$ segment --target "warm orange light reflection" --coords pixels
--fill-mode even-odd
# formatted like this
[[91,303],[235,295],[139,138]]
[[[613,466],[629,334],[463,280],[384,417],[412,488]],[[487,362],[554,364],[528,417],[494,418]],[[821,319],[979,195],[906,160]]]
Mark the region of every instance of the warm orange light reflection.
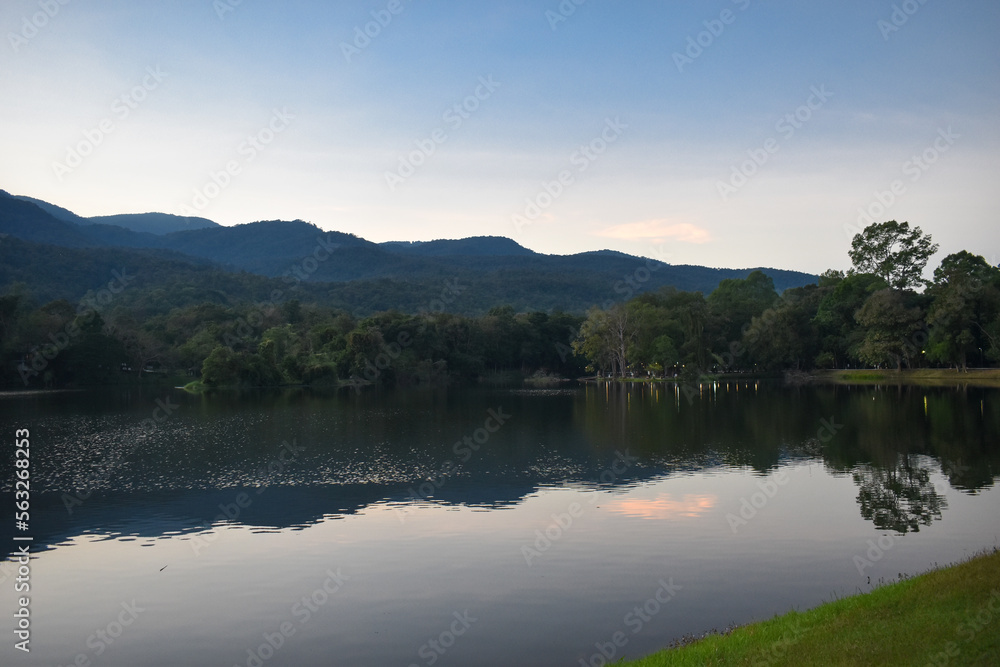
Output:
[[716,505],[718,497],[714,495],[703,495],[685,494],[682,498],[675,499],[670,493],[662,493],[651,499],[630,497],[613,499],[605,505],[611,511],[620,513],[630,517],[657,520],[696,518],[709,511]]

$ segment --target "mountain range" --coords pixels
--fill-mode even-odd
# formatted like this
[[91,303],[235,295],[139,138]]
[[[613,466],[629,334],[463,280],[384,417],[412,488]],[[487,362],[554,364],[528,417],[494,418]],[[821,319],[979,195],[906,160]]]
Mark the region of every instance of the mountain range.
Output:
[[[216,286],[206,300],[243,299],[259,300],[276,288],[292,292],[301,299],[347,309],[359,315],[393,308],[407,312],[438,309],[474,316],[498,305],[511,305],[518,310],[563,310],[574,313],[667,285],[688,291],[711,292],[722,279],[746,277],[753,269],[724,269],[661,263],[608,249],[571,255],[546,255],[529,250],[509,238],[488,236],[449,240],[375,243],[351,234],[325,230],[305,221],[261,221],[225,227],[207,219],[156,213],[130,214],[86,218],[51,203],[0,191],[0,234],[8,235],[0,245],[0,290],[16,282],[24,283],[38,301],[60,298],[76,300],[108,280],[109,271],[127,269],[142,279],[135,283],[143,289],[186,290],[192,294],[205,292],[207,284]],[[779,291],[817,281],[817,275],[763,267]]]

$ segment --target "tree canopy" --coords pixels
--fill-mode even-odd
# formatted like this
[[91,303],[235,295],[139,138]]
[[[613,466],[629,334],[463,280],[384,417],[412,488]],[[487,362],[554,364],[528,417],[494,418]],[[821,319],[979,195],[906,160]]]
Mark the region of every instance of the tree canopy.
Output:
[[932,243],[931,235],[925,235],[919,227],[910,228],[909,223],[893,221],[871,224],[853,238],[849,254],[854,266],[853,272],[874,274],[882,278],[890,288],[899,290],[911,289],[925,284],[922,274],[928,260],[938,249],[938,245]]
[[814,284],[777,292],[769,275],[756,270],[744,278],[725,280],[710,294],[667,287],[589,309],[585,317],[556,310],[522,312],[513,305],[495,306],[478,316],[441,312],[406,313],[394,310],[360,314],[307,300],[308,292],[296,292],[280,299],[249,276],[245,285],[256,298],[228,295],[225,280],[167,290],[158,285],[130,287],[122,297],[105,302],[95,294],[76,304],[64,299],[37,304],[26,285],[13,284],[0,299],[0,383],[10,386],[59,386],[138,381],[147,373],[185,373],[210,385],[268,386],[286,384],[431,384],[482,379],[493,375],[543,373],[573,378],[590,372],[616,376],[695,377],[716,373],[773,372],[835,367],[948,365],[965,370],[973,359],[980,364],[1000,361],[1000,270],[967,250],[944,257],[926,292],[913,291],[934,244],[919,230],[892,221],[874,225],[855,237],[850,253],[856,267],[846,274],[829,270]]

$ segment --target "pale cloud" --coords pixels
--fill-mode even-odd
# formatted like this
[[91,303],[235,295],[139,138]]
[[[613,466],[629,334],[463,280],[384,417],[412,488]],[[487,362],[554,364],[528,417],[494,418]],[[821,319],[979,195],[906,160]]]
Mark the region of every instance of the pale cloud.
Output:
[[594,233],[597,236],[622,240],[651,240],[657,242],[662,242],[668,240],[698,244],[708,243],[712,240],[711,233],[707,230],[690,223],[679,223],[661,219],[636,222],[612,226]]

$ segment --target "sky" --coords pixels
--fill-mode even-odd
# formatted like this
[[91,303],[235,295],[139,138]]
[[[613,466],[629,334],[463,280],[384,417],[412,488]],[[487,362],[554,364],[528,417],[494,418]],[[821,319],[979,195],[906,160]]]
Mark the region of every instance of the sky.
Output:
[[593,0],[472,1],[391,0],[322,2],[246,0],[4,0],[0,9],[0,189],[49,201],[85,216],[154,211],[205,217],[225,225],[276,219],[300,219],[377,242],[504,235],[540,253],[567,254],[607,248],[679,264],[740,268],[763,266],[812,272],[849,268],[850,239],[867,224],[893,219],[921,227],[941,246],[929,269],[948,253],[965,249],[1000,263],[998,171],[1000,136],[1000,4],[992,0],[867,0],[666,2]]

